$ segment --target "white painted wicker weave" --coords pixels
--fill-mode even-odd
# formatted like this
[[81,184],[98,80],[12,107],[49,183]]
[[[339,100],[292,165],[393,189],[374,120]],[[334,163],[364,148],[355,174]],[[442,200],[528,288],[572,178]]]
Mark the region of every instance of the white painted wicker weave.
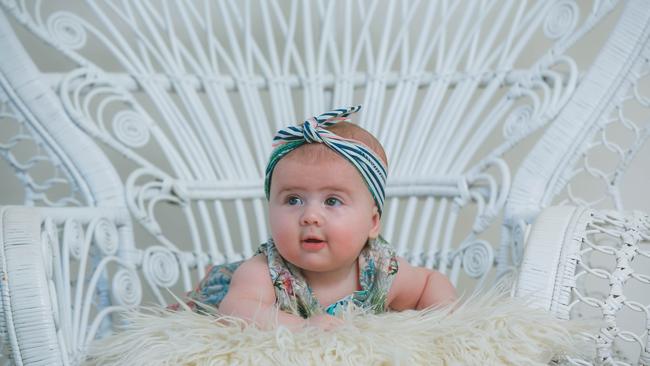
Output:
[[[621,161],[612,174],[621,174],[649,133],[626,118],[611,118],[630,95],[647,107],[647,99],[634,86],[648,71],[650,8],[645,0],[595,1],[580,5],[570,0],[525,2],[511,1],[288,1],[104,2],[66,3],[4,0],[0,4],[0,123],[13,127],[13,133],[0,135],[0,154],[15,170],[26,191],[26,207],[1,208],[0,257],[2,304],[1,330],[16,364],[78,364],[90,340],[109,333],[117,310],[151,299],[163,305],[170,299],[164,288],[187,290],[204,274],[205,265],[247,258],[268,235],[261,180],[273,130],[334,107],[361,103],[365,107],[356,120],[383,141],[390,159],[388,195],[382,233],[412,263],[436,268],[468,290],[518,267],[523,255],[524,233],[543,208],[563,199],[562,191],[607,124],[619,121],[637,133],[632,145],[620,147]],[[589,69],[581,69],[568,51],[616,7],[625,7],[611,36]],[[26,50],[18,30],[26,30],[67,62],[61,72],[38,70],[43,63]],[[585,170],[606,181],[609,174],[588,164]],[[616,178],[607,190],[619,210]],[[538,37],[544,40],[541,51],[530,48]],[[511,162],[514,154],[525,158],[519,167]],[[489,232],[501,230],[499,240],[490,239]],[[583,203],[571,190],[568,200]],[[49,169],[46,178],[39,173],[44,165]],[[602,145],[616,145],[603,136]]]
[[584,335],[596,344],[596,352],[590,361],[569,358],[568,363],[575,365],[607,364],[626,365],[650,365],[650,216],[640,212],[623,213],[615,210],[597,210],[564,206],[555,206],[546,210],[537,218],[532,230],[516,288],[516,295],[534,300],[535,305],[550,311],[563,319],[585,318],[590,319],[602,319],[602,326]]

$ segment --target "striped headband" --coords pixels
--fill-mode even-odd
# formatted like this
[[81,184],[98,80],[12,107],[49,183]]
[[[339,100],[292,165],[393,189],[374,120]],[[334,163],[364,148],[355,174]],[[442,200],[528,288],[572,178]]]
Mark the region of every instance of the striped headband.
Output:
[[268,200],[270,196],[270,190],[271,178],[274,168],[281,159],[292,151],[306,143],[322,143],[340,155],[348,161],[358,170],[367,186],[381,215],[385,197],[385,186],[387,178],[386,167],[381,158],[374,153],[370,148],[358,141],[341,137],[325,129],[339,122],[350,122],[349,115],[357,112],[361,109],[361,105],[352,107],[336,109],[306,120],[300,125],[292,125],[278,131],[273,140],[273,148],[265,174],[265,193]]

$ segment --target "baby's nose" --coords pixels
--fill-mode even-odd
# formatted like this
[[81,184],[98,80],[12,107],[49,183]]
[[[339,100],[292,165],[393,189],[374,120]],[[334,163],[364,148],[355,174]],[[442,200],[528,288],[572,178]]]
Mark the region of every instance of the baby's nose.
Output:
[[306,206],[304,211],[301,217],[301,224],[306,225],[318,225],[322,224],[322,216],[319,211],[318,208],[312,207],[310,205]]

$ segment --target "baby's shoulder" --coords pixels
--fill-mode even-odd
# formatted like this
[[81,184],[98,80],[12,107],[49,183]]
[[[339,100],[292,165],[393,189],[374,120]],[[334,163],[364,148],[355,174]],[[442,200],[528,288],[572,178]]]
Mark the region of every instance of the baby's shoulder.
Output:
[[263,254],[258,254],[246,260],[240,265],[235,273],[236,276],[239,273],[241,275],[265,275],[267,278],[269,275],[269,269],[268,262]]
[[268,266],[264,260],[260,260],[259,255],[244,261],[233,274],[232,280],[227,294],[223,301],[226,307],[231,306],[240,306],[235,304],[239,300],[247,300],[264,303],[272,304],[276,298],[274,289],[269,274]]

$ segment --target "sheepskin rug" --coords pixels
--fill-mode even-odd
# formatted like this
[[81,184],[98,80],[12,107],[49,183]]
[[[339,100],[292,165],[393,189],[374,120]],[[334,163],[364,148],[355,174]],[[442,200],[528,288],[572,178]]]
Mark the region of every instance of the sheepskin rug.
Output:
[[372,315],[352,311],[345,315],[345,324],[336,330],[326,331],[310,327],[294,332],[282,327],[271,330],[261,330],[240,320],[215,314],[201,315],[185,310],[175,312],[161,309],[147,308],[127,313],[128,324],[119,333],[95,342],[90,346],[86,365],[185,365],[189,366],[214,365],[375,365],[546,365],[552,360],[567,355],[585,354],[585,343],[576,335],[587,328],[586,324],[556,319],[546,312],[527,307],[523,301],[493,292],[475,296],[452,307],[422,311],[409,311]]

